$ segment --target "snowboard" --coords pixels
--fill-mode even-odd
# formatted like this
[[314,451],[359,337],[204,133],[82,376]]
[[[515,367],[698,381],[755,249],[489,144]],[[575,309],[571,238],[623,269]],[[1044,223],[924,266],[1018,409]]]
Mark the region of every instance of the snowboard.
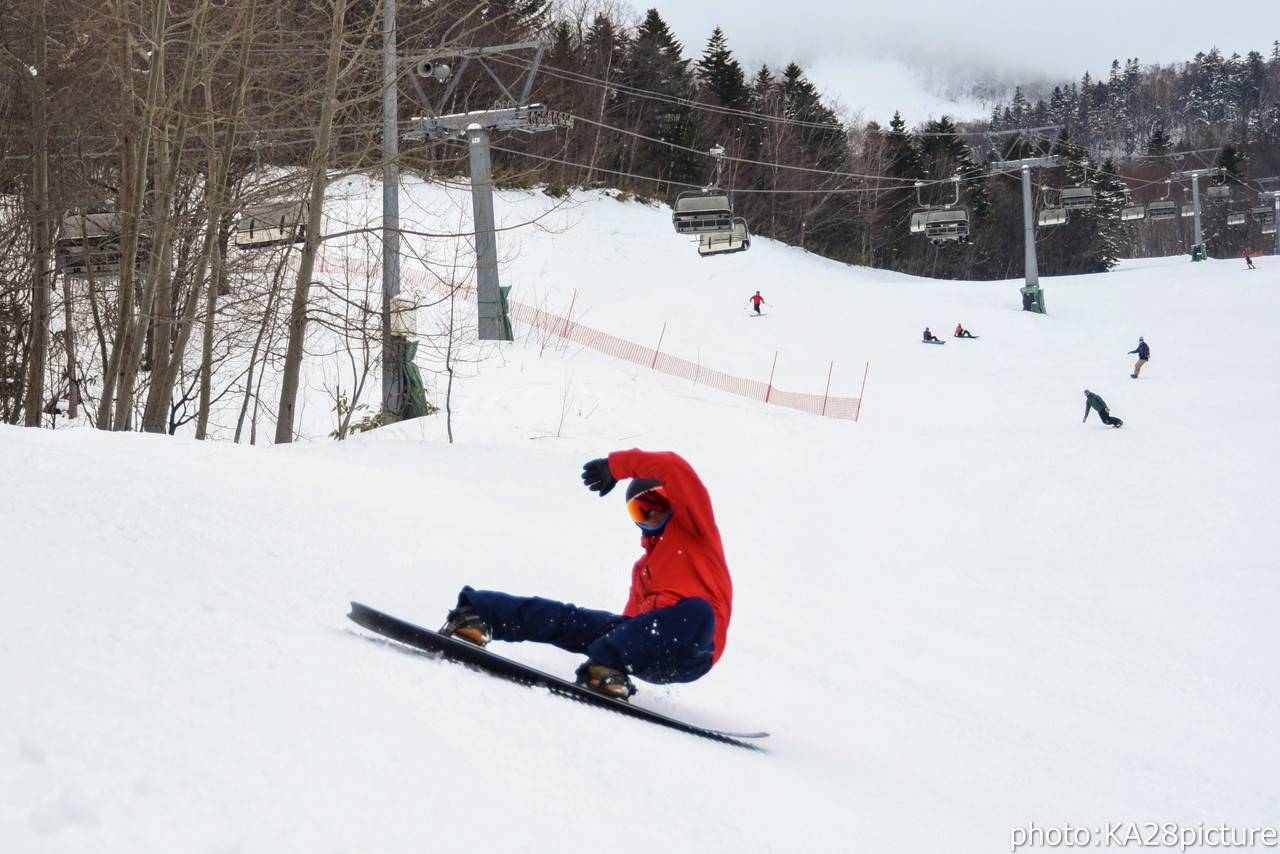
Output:
[[971,340],[978,340],[981,336],[972,335],[970,336],[952,336],[962,340],[967,338]]
[[943,344],[947,343],[943,340],[937,339],[932,340],[928,340],[922,339],[922,343],[931,344]]
[[595,691],[496,654],[483,647],[412,624],[353,601],[348,617],[363,628],[416,650],[439,655],[447,660],[465,665],[502,679],[533,687],[544,688],[554,694],[693,735],[753,750],[762,749],[744,740],[768,737],[768,732],[739,733],[711,729],[688,723]]

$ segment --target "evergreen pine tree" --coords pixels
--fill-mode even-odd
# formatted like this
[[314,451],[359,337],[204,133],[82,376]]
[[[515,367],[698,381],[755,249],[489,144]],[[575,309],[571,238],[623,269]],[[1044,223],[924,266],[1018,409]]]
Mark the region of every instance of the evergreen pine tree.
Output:
[[725,35],[720,28],[716,26],[701,59],[696,64],[698,77],[707,91],[711,93],[719,104],[734,110],[748,111],[752,105],[751,91],[746,82],[744,71],[729,49]]
[[937,255],[935,268],[928,274],[941,278],[973,278],[986,274],[992,244],[983,245],[983,232],[992,225],[986,220],[992,209],[991,198],[985,183],[986,166],[975,161],[969,147],[960,137],[956,126],[949,116],[927,122],[924,127],[920,147],[922,169],[935,183],[925,201],[931,204],[948,204],[955,198],[952,185],[946,180],[955,175],[960,178],[960,201],[968,210],[971,239],[963,242],[943,241],[939,246],[945,250]]
[[1086,186],[1094,190],[1092,207],[1071,209],[1067,226],[1055,228],[1045,241],[1058,251],[1048,266],[1058,274],[1073,274],[1105,271],[1113,267],[1118,257],[1121,229],[1118,210],[1123,206],[1124,186],[1114,178],[1115,164],[1108,159],[1099,171],[1085,148],[1072,143],[1064,132],[1057,147],[1061,175],[1065,186]]
[[[835,173],[847,171],[849,166],[849,147],[847,133],[834,112],[822,102],[818,89],[805,77],[801,68],[794,61],[784,69],[778,85],[783,116],[791,121],[785,129],[785,162],[801,167]],[[854,242],[852,233],[857,229],[849,218],[850,200],[847,195],[830,192],[846,183],[838,177],[791,171],[784,179],[787,185],[806,191],[792,196],[783,203],[789,208],[784,221],[800,245],[845,260],[851,260],[845,254]]]
[[704,102],[723,107],[733,112],[705,115],[701,122],[701,143],[707,147],[722,143],[731,156],[754,158],[759,149],[762,133],[760,125],[750,114],[755,103],[754,93],[747,83],[744,71],[729,49],[724,33],[718,26],[714,31],[702,56],[696,64],[696,74],[702,88]]
[[1172,147],[1172,142],[1167,133],[1163,124],[1156,124],[1147,140],[1146,151],[1147,156],[1160,156],[1169,152]]
[[677,184],[705,183],[707,171],[704,160],[691,150],[696,137],[693,107],[694,83],[688,60],[683,57],[683,46],[676,39],[656,9],[649,9],[628,46],[620,76],[621,82],[635,90],[626,98],[628,127],[646,139],[638,139],[631,146],[626,171]]
[[872,229],[871,263],[876,266],[905,272],[911,270],[923,255],[924,240],[917,234],[912,234],[909,229],[911,212],[917,205],[915,182],[923,179],[919,152],[913,138],[907,131],[905,122],[900,113],[895,111],[888,130],[878,136],[882,156],[878,161],[881,165],[880,172],[889,186],[878,194],[880,199]]
[[[616,144],[616,135],[605,136],[604,126],[625,123],[623,100],[611,84],[622,75],[621,65],[627,52],[629,42],[624,31],[607,15],[599,14],[593,20],[583,39],[581,65],[582,73],[601,82],[590,90],[589,95],[582,107],[582,116],[593,119],[595,123],[583,137],[584,161],[589,168],[584,178],[589,183],[596,179],[595,169],[601,168],[616,172],[623,171],[625,150]],[[643,192],[652,192],[652,187],[645,186]]]

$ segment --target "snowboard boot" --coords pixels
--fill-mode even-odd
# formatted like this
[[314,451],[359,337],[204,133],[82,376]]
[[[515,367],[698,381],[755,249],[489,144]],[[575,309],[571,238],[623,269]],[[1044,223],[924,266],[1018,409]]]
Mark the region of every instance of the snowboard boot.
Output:
[[1139,376],[1135,373],[1133,374],[1131,374],[1131,378],[1137,379],[1138,377]]
[[589,659],[576,670],[576,684],[597,692],[625,701],[636,692],[636,688],[626,674],[621,671],[597,663]]
[[440,630],[440,634],[469,642],[482,647],[486,645],[493,638],[490,626],[484,622],[470,605],[463,604],[449,613],[445,624]]

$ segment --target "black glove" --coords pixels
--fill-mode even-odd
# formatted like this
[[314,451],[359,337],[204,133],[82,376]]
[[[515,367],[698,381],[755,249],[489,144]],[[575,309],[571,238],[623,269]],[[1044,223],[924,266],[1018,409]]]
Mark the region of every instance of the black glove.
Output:
[[616,479],[612,476],[607,459],[601,458],[586,463],[583,467],[582,479],[587,488],[599,493],[602,498],[609,493],[617,483]]

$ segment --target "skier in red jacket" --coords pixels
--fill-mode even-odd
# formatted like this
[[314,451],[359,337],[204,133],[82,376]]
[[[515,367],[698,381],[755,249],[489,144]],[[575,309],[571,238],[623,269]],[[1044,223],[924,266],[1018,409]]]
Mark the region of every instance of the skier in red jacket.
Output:
[[630,676],[653,683],[691,682],[703,676],[723,654],[732,607],[732,584],[708,491],[690,465],[674,452],[618,451],[583,465],[583,484],[603,497],[622,479],[631,479],[626,495],[629,514],[641,531],[644,553],[633,566],[628,600],[621,615],[537,597],[521,597],[464,587],[441,632],[482,645],[490,640],[546,642],[590,657],[577,669],[577,683],[623,699],[636,692]]

